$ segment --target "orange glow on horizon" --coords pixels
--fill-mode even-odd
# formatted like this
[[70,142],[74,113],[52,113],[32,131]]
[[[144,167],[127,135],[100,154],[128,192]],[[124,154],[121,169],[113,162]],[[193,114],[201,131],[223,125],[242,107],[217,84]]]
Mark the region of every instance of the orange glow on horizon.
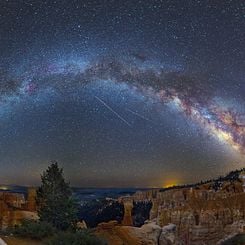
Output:
[[175,186],[179,185],[177,184],[179,183],[175,180],[170,180],[172,181],[166,181],[168,182],[164,183],[163,188],[167,188]]

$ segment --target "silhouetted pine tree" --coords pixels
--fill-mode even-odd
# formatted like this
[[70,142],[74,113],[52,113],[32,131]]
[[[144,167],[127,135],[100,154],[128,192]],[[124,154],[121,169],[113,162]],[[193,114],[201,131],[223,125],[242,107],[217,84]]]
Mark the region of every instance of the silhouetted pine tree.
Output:
[[72,227],[76,224],[77,218],[77,205],[72,195],[72,191],[67,182],[66,184],[63,174],[63,169],[59,167],[57,162],[53,162],[48,168],[41,176],[42,183],[37,192],[37,196],[38,214],[41,221],[45,221],[51,224],[55,227],[60,230],[65,230]]

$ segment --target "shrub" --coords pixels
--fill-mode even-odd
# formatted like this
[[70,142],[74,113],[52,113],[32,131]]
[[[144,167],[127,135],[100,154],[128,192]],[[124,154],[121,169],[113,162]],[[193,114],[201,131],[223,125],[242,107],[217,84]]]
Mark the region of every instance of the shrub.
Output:
[[51,224],[44,222],[32,221],[26,220],[22,222],[23,223],[19,226],[17,226],[13,229],[13,233],[18,236],[34,239],[40,240],[51,236],[56,232],[56,230]]
[[107,242],[99,238],[87,231],[79,231],[75,232],[60,232],[58,233],[46,242],[47,245],[105,245],[108,243]]

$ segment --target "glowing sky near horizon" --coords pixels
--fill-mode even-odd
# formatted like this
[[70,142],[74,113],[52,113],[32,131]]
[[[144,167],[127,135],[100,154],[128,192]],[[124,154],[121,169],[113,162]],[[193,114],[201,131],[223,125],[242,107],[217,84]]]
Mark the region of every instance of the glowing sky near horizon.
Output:
[[245,35],[245,23],[243,16],[245,6],[243,1],[224,1],[220,4],[209,1],[190,1],[186,4],[180,1],[118,1],[108,0],[105,5],[100,1],[59,1],[5,0],[0,3],[1,7],[0,14],[3,24],[0,30],[0,159],[1,171],[0,176],[2,184],[21,184],[30,185],[38,183],[40,174],[47,166],[51,160],[57,160],[64,169],[66,175],[72,185],[89,187],[163,186],[169,183],[188,183],[221,175],[235,168],[245,167],[245,83],[244,79],[245,63],[244,39]]

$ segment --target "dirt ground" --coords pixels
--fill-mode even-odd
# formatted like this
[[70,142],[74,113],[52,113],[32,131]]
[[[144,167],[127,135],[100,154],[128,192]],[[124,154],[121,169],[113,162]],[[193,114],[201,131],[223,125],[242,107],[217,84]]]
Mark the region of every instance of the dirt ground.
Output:
[[1,236],[2,240],[4,240],[5,241],[7,245],[42,245],[43,243],[39,241],[28,239],[19,238],[11,236]]

